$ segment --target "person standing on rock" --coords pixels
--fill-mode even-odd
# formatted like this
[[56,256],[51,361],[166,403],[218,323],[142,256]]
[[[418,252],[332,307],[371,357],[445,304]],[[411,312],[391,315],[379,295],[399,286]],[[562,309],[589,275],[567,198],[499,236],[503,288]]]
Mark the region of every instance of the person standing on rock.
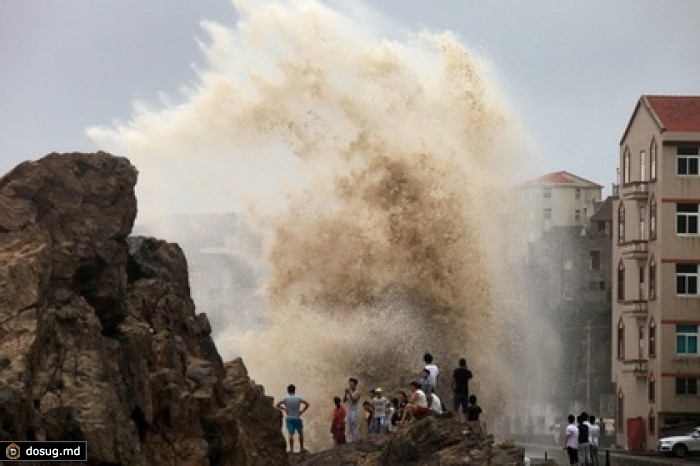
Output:
[[359,405],[360,393],[357,389],[358,380],[355,378],[350,378],[347,389],[346,387],[343,401],[347,404],[347,422],[350,435],[351,441],[355,442],[359,440]]
[[432,391],[435,391],[437,386],[437,381],[439,374],[439,369],[437,365],[433,361],[433,356],[429,353],[425,353],[423,358],[425,365],[425,369],[428,369],[429,375],[427,382],[431,385]]
[[345,427],[346,421],[346,412],[345,408],[341,403],[341,398],[337,396],[334,399],[335,408],[332,413],[332,421],[330,431],[333,437],[335,445],[336,446],[346,443]]
[[301,417],[308,409],[310,405],[308,402],[296,394],[296,385],[290,384],[287,388],[288,395],[275,405],[278,409],[286,413],[286,426],[289,436],[289,451],[294,453],[294,434],[299,433],[300,452],[303,453],[305,451],[304,447],[303,424]]
[[461,358],[459,361],[459,366],[454,370],[452,379],[453,401],[453,411],[457,412],[461,409],[462,413],[466,416],[468,411],[469,389],[469,381],[473,376],[472,372],[467,367],[467,363],[465,358]]
[[373,415],[369,433],[372,434],[380,434],[386,432],[386,417],[389,401],[383,394],[383,390],[381,387],[377,387],[374,392],[374,397],[371,402]]
[[564,449],[567,451],[569,457],[570,465],[578,465],[578,444],[579,430],[575,423],[575,418],[573,414],[570,414],[568,417],[569,424],[566,429],[566,433]]

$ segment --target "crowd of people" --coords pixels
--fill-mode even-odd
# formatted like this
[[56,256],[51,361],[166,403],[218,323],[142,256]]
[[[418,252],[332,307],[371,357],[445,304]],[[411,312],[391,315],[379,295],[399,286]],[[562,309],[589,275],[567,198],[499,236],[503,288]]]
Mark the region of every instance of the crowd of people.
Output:
[[572,413],[568,417],[568,425],[566,429],[566,433],[564,449],[567,451],[571,465],[599,466],[599,457],[598,450],[600,435],[600,426],[597,425],[595,416],[589,416],[586,412],[582,412],[579,416],[575,417]]
[[[403,426],[426,416],[430,413],[441,414],[447,409],[436,391],[440,372],[430,352],[423,355],[423,366],[420,378],[409,383],[408,392],[399,389],[391,399],[387,398],[381,386],[369,389],[369,398],[363,401],[358,379],[350,376],[343,396],[334,396],[331,418],[330,432],[336,446],[347,442],[347,436],[353,442],[359,440],[361,421],[365,420],[367,436],[393,433]],[[453,411],[462,413],[467,422],[478,423],[482,409],[477,403],[477,397],[469,392],[469,381],[474,376],[467,366],[466,360],[462,357],[452,375],[451,388],[453,395]],[[294,452],[294,435],[298,434],[300,447],[300,451],[304,452],[304,441],[302,416],[308,409],[310,405],[304,398],[296,394],[296,386],[292,384],[287,387],[288,394],[275,405],[286,414],[285,422],[289,440],[289,451]]]

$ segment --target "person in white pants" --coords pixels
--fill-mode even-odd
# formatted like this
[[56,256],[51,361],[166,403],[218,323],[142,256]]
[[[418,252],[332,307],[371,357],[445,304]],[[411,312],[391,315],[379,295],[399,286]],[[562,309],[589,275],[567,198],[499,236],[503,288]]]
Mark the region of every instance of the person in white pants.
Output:
[[358,381],[356,378],[350,378],[348,382],[348,386],[345,390],[344,401],[347,405],[347,422],[351,440],[354,442],[359,440],[359,416],[358,409],[359,405],[360,393],[357,389]]

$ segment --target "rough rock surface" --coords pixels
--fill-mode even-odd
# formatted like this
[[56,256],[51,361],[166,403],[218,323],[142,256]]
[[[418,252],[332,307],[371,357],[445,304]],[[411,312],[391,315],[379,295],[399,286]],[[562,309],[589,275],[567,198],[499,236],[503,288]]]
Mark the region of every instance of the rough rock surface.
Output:
[[138,173],[128,160],[103,153],[83,154],[51,154],[36,162],[25,162],[0,179],[0,438],[18,440],[87,440],[89,465],[274,465],[287,463],[280,415],[261,387],[251,381],[241,360],[223,363],[210,336],[211,329],[206,314],[196,314],[189,292],[186,260],[179,246],[151,238],[129,237],[136,214],[135,185]]
[[511,443],[495,443],[493,437],[476,432],[466,423],[452,413],[446,413],[439,416],[431,416],[402,428],[394,434],[388,434],[366,438],[360,441],[303,457],[297,455],[291,458],[291,463],[309,466],[334,465],[381,466],[394,465],[433,465],[437,466],[468,465],[518,466],[524,464],[524,449]]

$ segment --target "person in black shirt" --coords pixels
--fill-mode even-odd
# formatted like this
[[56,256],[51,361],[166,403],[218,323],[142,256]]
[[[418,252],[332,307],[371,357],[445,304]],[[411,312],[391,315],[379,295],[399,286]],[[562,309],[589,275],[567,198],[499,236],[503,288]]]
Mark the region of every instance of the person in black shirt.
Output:
[[462,358],[459,361],[459,367],[454,370],[452,379],[453,401],[453,411],[458,412],[461,406],[462,411],[466,416],[468,407],[469,393],[469,381],[472,377],[472,372],[467,367],[466,359]]
[[578,446],[579,460],[583,465],[589,466],[591,464],[590,459],[589,427],[588,416],[587,412],[582,412],[578,419],[579,422],[578,427],[579,431],[578,440],[579,448]]
[[482,408],[477,404],[477,397],[474,395],[469,395],[469,405],[467,409],[467,421],[479,421],[479,417],[482,412]]

